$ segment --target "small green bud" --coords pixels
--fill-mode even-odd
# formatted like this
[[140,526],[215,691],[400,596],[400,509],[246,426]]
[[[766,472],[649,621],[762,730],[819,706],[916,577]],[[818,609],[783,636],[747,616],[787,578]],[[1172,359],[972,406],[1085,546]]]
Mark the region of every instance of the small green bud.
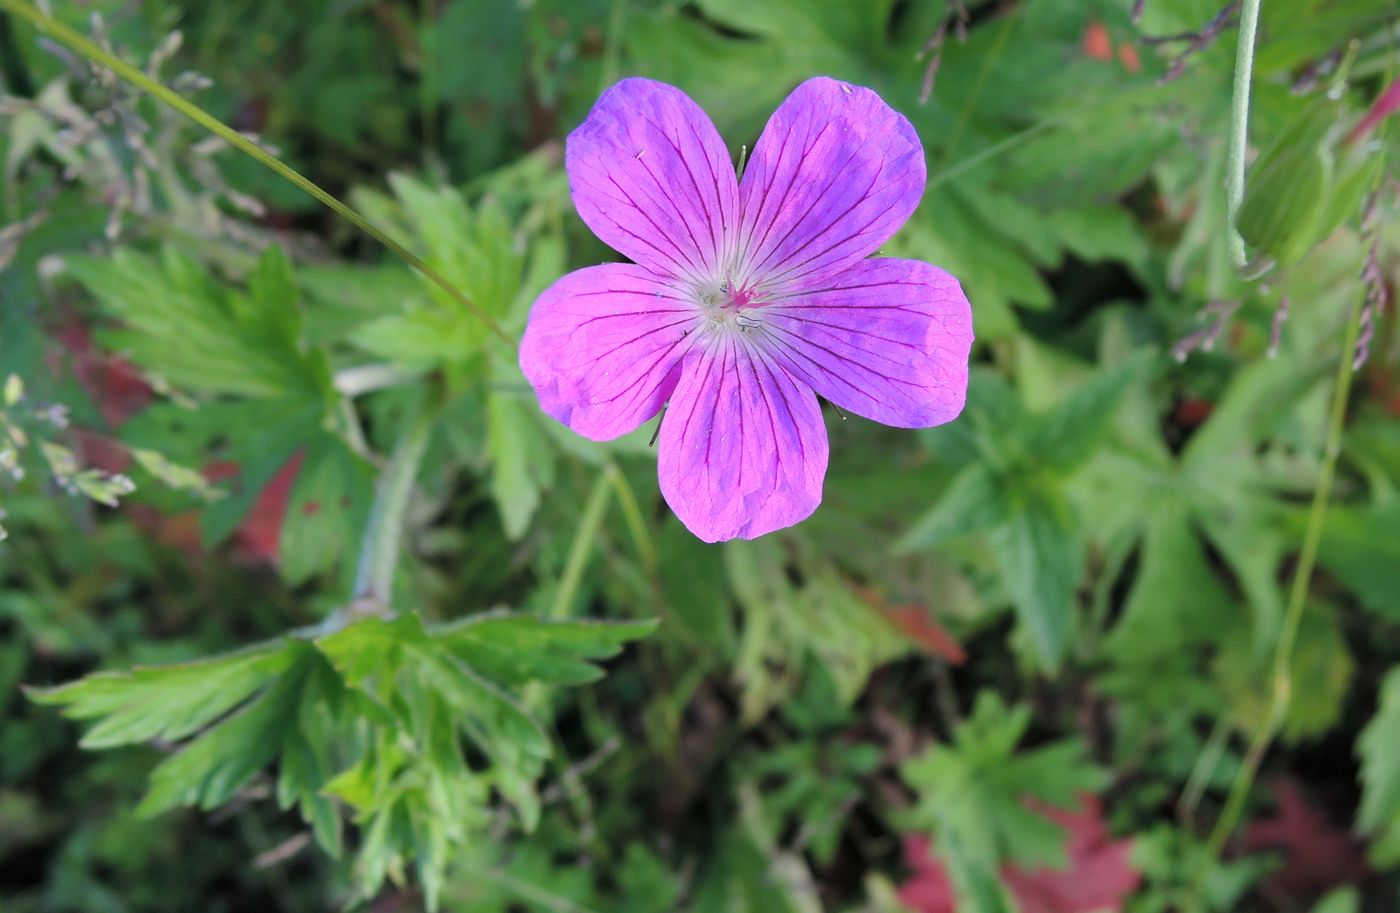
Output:
[[1267,257],[1285,266],[1295,263],[1309,251],[1317,239],[1321,222],[1331,191],[1333,157],[1327,142],[1328,129],[1333,122],[1333,106],[1324,100],[1311,106],[1260,155],[1249,172],[1245,198],[1236,219],[1236,228],[1257,257]]
[[1253,169],[1246,196],[1235,225],[1249,246],[1259,253],[1268,255],[1285,267],[1295,263],[1312,248],[1326,204],[1330,181],[1327,157],[1319,147],[1297,150],[1264,163],[1265,167]]

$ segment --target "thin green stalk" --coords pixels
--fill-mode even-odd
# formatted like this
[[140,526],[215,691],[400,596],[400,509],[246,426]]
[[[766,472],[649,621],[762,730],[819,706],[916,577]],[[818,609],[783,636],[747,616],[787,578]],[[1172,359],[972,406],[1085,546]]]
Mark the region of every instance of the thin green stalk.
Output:
[[981,69],[959,112],[958,118],[943,151],[944,156],[952,155],[969,122],[982,93],[996,68],[1005,49],[1008,38],[1019,20],[1020,6],[1016,6],[1007,13],[994,37],[992,46],[984,56]]
[[610,462],[612,480],[619,505],[645,571],[655,586],[659,589],[659,570],[658,561],[654,545],[648,531],[643,512],[634,492],[616,464]]
[[925,192],[931,191],[965,172],[1034,138],[1047,130],[1064,122],[1067,118],[1052,118],[1042,121],[987,146],[951,165],[929,176]]
[[564,571],[554,598],[548,617],[555,620],[565,618],[575,598],[595,540],[605,515],[615,484],[614,480],[617,470],[612,464],[607,464],[600,471],[591,490],[567,557]]
[[372,614],[388,612],[409,496],[438,415],[438,409],[426,404],[410,417],[391,458],[381,477],[363,542],[351,602],[353,606],[364,605]]
[[29,23],[90,61],[110,69],[119,77],[180,113],[293,184],[379,242],[440,288],[481,321],[496,335],[511,346],[515,343],[492,318],[421,258],[372,225],[367,219],[313,182],[235,130],[137,68],[108,52],[83,35],[21,0],[0,0],[0,8]]
[[1261,0],[1244,0],[1241,10],[1227,150],[1227,238],[1231,259],[1236,269],[1245,268],[1248,259],[1244,241],[1235,226],[1236,219],[1244,197],[1249,108],[1257,27]]
[[1250,742],[1244,762],[1232,785],[1223,811],[1208,841],[1206,856],[1196,880],[1198,887],[1204,876],[1204,868],[1218,858],[1225,842],[1236,826],[1264,755],[1277,733],[1288,710],[1293,688],[1291,661],[1306,604],[1342,443],[1343,430],[1364,301],[1364,294],[1352,303],[1347,320],[1330,408],[1321,470],[1311,503],[1307,525],[1290,592],[1283,623],[1272,661],[1269,703],[1265,716]]

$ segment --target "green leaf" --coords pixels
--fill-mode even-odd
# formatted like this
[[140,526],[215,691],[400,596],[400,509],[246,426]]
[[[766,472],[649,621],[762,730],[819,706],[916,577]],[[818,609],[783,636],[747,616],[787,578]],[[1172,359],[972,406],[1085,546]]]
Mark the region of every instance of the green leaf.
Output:
[[416,614],[404,614],[390,620],[373,617],[363,619],[340,630],[315,639],[316,648],[327,658],[348,687],[371,692],[373,677],[385,669],[391,669],[398,665],[401,651],[404,645],[423,640],[426,636],[421,620]]
[[1317,902],[1311,909],[1311,913],[1360,913],[1361,905],[1359,893],[1355,887],[1349,886],[1334,889]]
[[1028,635],[1039,659],[1046,669],[1055,670],[1065,654],[1074,625],[1077,586],[1082,572],[1083,554],[1068,506],[1059,494],[1031,489],[1012,502],[1009,522],[995,529],[989,537],[1006,585],[1012,596],[1020,625]]
[[1400,499],[1392,499],[1387,502],[1358,507],[1333,506],[1327,513],[1319,553],[1319,561],[1351,589],[1368,609],[1387,619],[1400,618],[1400,588],[1396,584],[1396,569],[1400,567],[1400,537],[1394,533],[1400,526]]
[[207,811],[227,802],[277,755],[287,734],[294,727],[306,674],[319,659],[305,644],[294,644],[288,648],[294,662],[270,688],[238,712],[194,740],[162,763],[152,772],[150,790],[137,809],[139,814],[154,815],[179,806],[196,806]]
[[300,335],[300,313],[288,264],[278,248],[269,248],[250,279],[252,295],[218,285],[198,264],[168,248],[159,262],[122,248],[107,258],[77,256],[66,259],[69,273],[87,288],[125,328],[106,332],[105,339],[143,369],[181,387],[209,393],[223,393],[265,398],[287,397],[323,401],[332,394],[328,364],[320,352],[303,350]]
[[327,663],[319,662],[311,665],[301,696],[296,725],[288,730],[279,759],[276,797],[279,808],[286,809],[297,806],[302,818],[310,824],[318,844],[330,854],[338,857],[342,851],[342,825],[340,813],[327,794],[329,781],[334,773],[333,761],[338,735],[338,724],[344,698],[344,684]]
[[[232,481],[224,483],[231,494],[209,505],[200,515],[200,531],[205,546],[211,548],[233,534],[247,517],[268,484],[293,458],[306,433],[308,423],[314,423],[319,410],[300,409],[286,413],[268,409],[249,410],[249,403],[221,403],[203,406],[202,415],[218,409],[231,420],[228,427],[238,427],[237,451],[229,456],[239,457],[238,473]],[[237,420],[250,420],[253,411],[261,415],[263,424],[252,428]]]
[[1127,209],[1117,206],[1078,206],[1052,209],[1045,217],[1050,230],[1064,247],[1082,259],[1089,261],[1120,261],[1134,265],[1143,264],[1148,254],[1148,245],[1133,216]]
[[832,680],[838,701],[846,705],[856,700],[875,667],[911,650],[910,641],[884,620],[871,624],[878,611],[855,593],[821,556],[808,556],[794,568],[777,541],[770,538],[750,542],[736,541],[724,544],[723,553],[730,583],[745,615],[732,673],[742,685],[741,716],[747,722],[753,722],[790,697],[808,661],[818,661]]
[[656,629],[656,620],[631,622],[547,621],[528,615],[486,614],[433,629],[431,636],[444,647],[486,677],[504,686],[518,687],[535,681],[553,685],[585,684],[601,677],[602,669],[587,660],[605,659],[617,654],[626,643],[646,636]]
[[1181,456],[1182,465],[1189,471],[1208,478],[1217,473],[1221,463],[1238,459],[1244,454],[1252,454],[1258,440],[1270,434],[1277,425],[1293,416],[1297,403],[1311,391],[1328,372],[1328,366],[1314,359],[1300,364],[1297,360],[1279,358],[1258,360],[1238,372],[1213,410],[1210,418],[1189,440]]
[[1193,525],[1189,504],[1169,491],[1149,504],[1138,573],[1108,643],[1110,652],[1128,667],[1142,667],[1161,657],[1214,641],[1228,631],[1236,604],[1208,564],[1202,542]]
[[980,692],[971,714],[955,731],[951,744],[936,745],[900,766],[901,776],[919,795],[912,817],[918,827],[933,834],[941,853],[949,862],[961,897],[979,909],[1000,910],[995,876],[1005,862],[1063,867],[1066,863],[1064,836],[1059,827],[1026,805],[1028,797],[1059,807],[1075,807],[1080,793],[1101,790],[1107,781],[1105,773],[1087,760],[1083,744],[1075,740],[1066,740],[1021,753],[1016,750],[1030,723],[1029,707],[1007,707],[994,692]]
[[66,686],[29,692],[29,696],[38,703],[62,706],[64,715],[76,719],[101,719],[83,736],[82,747],[96,749],[139,743],[157,739],[172,741],[186,738],[232,710],[285,671],[293,662],[293,653],[281,644],[269,644],[221,657],[189,663],[133,669],[128,672],[95,674]]
[[373,472],[366,462],[350,450],[342,438],[323,432],[308,447],[290,492],[279,540],[280,568],[289,581],[300,582],[319,572],[329,569],[346,556],[352,556],[367,517],[373,494]]
[[[1328,605],[1313,605],[1305,612],[1289,661],[1294,681],[1307,683],[1307,687],[1294,689],[1280,727],[1280,738],[1293,742],[1322,735],[1337,722],[1343,710],[1352,679],[1355,664],[1333,612]],[[1241,728],[1246,731],[1263,726],[1269,712],[1270,696],[1259,684],[1268,681],[1268,667],[1260,656],[1248,631],[1239,627],[1234,636],[1216,639],[1217,652],[1214,663],[1220,689],[1234,705],[1234,711]]]
[[1377,713],[1366,726],[1357,741],[1356,752],[1361,768],[1362,795],[1357,817],[1357,828],[1371,840],[1370,857],[1376,865],[1384,867],[1392,866],[1400,862],[1400,767],[1395,760],[1400,754],[1400,666],[1389,670],[1381,686]]
[[1119,364],[1095,372],[1090,379],[1050,410],[1033,418],[1025,431],[1026,450],[1033,462],[1046,466],[1055,472],[1064,473],[1074,470],[1090,456],[1111,427],[1115,409],[1126,391],[1143,376],[1155,358],[1151,353],[1140,351]]
[[[524,277],[525,257],[504,210],[488,199],[471,209],[456,189],[432,186],[397,172],[388,178],[395,198],[360,190],[352,196],[380,226],[411,248],[416,248],[433,268],[484,312],[495,317],[507,315],[518,294]],[[438,286],[423,279],[427,302],[405,302],[402,309],[361,326],[352,337],[365,350],[404,364],[428,367],[440,362],[459,362],[478,354],[488,331],[481,320]]]
[[985,464],[973,464],[963,469],[955,478],[938,502],[899,539],[895,547],[897,553],[908,553],[957,536],[983,531],[1008,522],[1011,506],[1006,499],[1003,484]]
[[524,535],[545,491],[554,483],[554,451],[537,423],[538,407],[521,397],[492,393],[487,396],[487,448],[492,467],[491,492],[501,514],[507,538],[518,541]]

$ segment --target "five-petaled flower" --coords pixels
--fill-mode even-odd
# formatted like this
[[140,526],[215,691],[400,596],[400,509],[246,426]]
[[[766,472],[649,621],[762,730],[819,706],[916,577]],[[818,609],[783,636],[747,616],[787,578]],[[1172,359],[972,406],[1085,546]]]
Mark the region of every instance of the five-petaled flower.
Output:
[[912,125],[871,90],[821,77],[802,83],[771,116],[740,181],[716,128],[690,97],[670,85],[629,77],[609,89],[567,141],[566,164],[573,198],[581,218],[598,237],[634,261],[589,267],[567,274],[543,293],[532,308],[520,352],[520,363],[546,413],[587,438],[606,441],[636,429],[669,402],[658,432],[661,493],[682,522],[704,541],[755,537],[806,519],[821,501],[829,450],[818,395],[844,410],[898,427],[929,427],[955,419],[964,405],[972,330],[969,304],[955,278],[923,261],[869,257],[911,217],[927,181],[923,150]]

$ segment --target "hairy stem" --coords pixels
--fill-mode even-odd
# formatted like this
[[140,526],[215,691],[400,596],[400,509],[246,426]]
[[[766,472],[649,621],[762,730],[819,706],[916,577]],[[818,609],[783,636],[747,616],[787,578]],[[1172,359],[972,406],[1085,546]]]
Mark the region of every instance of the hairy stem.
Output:
[[107,67],[120,78],[155,98],[217,136],[296,186],[376,240],[441,289],[483,323],[498,337],[509,344],[515,343],[494,320],[425,261],[372,225],[366,218],[245,136],[137,68],[110,53],[83,35],[21,0],[0,0],[0,9],[26,21],[91,62]]
[[351,602],[351,606],[361,606],[360,614],[388,614],[406,511],[413,483],[417,474],[439,411],[430,404],[425,404],[410,417],[391,458],[381,477],[363,542]]
[[1232,262],[1237,269],[1244,268],[1248,260],[1244,241],[1234,225],[1244,197],[1250,96],[1257,27],[1261,0],[1244,0],[1241,9],[1227,151],[1227,239]]

